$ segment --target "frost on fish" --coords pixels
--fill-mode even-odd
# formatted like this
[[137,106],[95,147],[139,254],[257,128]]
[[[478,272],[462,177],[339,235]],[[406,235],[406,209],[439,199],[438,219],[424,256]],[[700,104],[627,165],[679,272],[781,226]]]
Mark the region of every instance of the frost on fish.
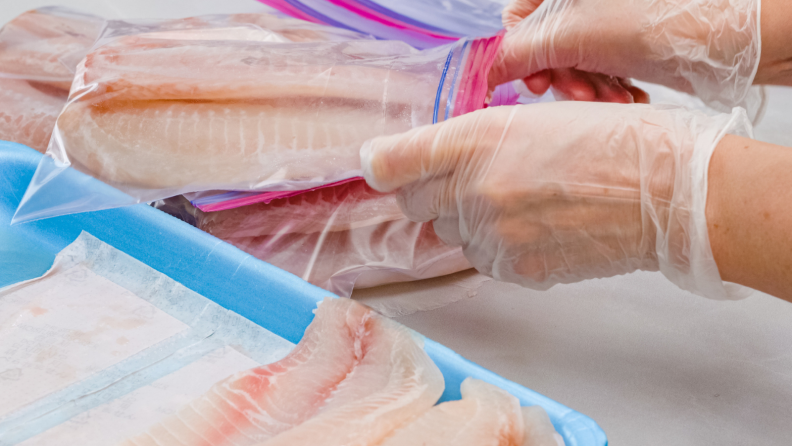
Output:
[[25,145],[43,153],[46,149],[58,115],[66,101],[68,95],[65,91],[46,85],[19,79],[0,78],[0,140],[16,142]]
[[96,17],[82,14],[60,8],[44,8],[23,13],[0,29],[0,77],[34,80],[68,91],[73,79],[76,65],[91,48],[102,29],[104,21]]
[[422,349],[422,342],[418,342],[411,331],[397,323],[377,315],[359,345],[361,358],[354,369],[336,389],[316,416],[264,443],[267,446],[282,446],[305,445],[319,446],[358,445],[362,446],[375,445],[392,432],[428,410],[437,402],[444,389],[444,381],[441,372]]
[[435,446],[453,445],[458,446],[522,446],[524,438],[523,418],[517,398],[496,386],[468,377],[461,385],[462,400],[445,402],[433,408],[405,427],[397,431],[380,445],[384,446]]
[[[293,352],[281,361],[240,373],[215,385],[207,394],[186,406],[175,415],[152,427],[145,433],[124,441],[123,446],[163,445],[184,446],[190,445],[213,446],[229,445],[240,446],[260,444],[315,417],[319,419],[365,401],[391,398],[401,404],[402,409],[390,408],[395,420],[402,411],[429,409],[443,391],[442,375],[407,330],[376,314],[368,308],[347,299],[327,299],[319,305],[314,320]],[[384,382],[401,384],[389,388]]]

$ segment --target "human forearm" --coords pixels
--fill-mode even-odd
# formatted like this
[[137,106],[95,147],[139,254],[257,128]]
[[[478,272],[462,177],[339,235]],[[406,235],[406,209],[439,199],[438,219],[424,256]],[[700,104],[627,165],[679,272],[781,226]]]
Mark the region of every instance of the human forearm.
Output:
[[757,84],[792,85],[792,35],[789,26],[792,21],[792,3],[787,0],[762,0],[761,9],[761,57],[759,67],[753,83]]
[[709,236],[713,254],[723,280],[740,284],[762,291],[792,302],[792,205],[792,149],[735,136],[727,135],[717,147],[710,162],[708,185],[707,216]]

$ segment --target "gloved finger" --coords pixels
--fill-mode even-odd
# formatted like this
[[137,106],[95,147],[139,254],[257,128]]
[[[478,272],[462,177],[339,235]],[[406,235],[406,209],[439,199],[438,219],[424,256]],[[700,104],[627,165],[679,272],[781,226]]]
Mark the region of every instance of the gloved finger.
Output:
[[619,78],[612,76],[605,75],[597,73],[585,73],[594,87],[596,92],[596,102],[603,102],[630,104],[634,102],[632,94],[621,82]]
[[650,104],[650,99],[649,94],[640,88],[633,85],[630,79],[621,78],[617,78],[625,89],[629,91],[633,97],[633,103],[639,103]]
[[400,188],[397,195],[397,201],[400,208],[407,218],[416,222],[426,222],[437,219],[440,216],[441,198],[444,191],[443,183],[447,180],[443,177],[437,177],[426,181],[417,181],[406,185]]
[[401,134],[375,138],[365,143],[361,149],[361,164],[364,177],[369,185],[376,190],[383,192],[391,191],[420,179],[429,179],[454,172],[459,165],[479,167],[482,163],[471,162],[470,157],[483,156],[486,150],[480,151],[476,149],[490,149],[497,146],[504,132],[510,125],[513,114],[517,107],[494,107],[456,117],[438,124],[416,128]]
[[530,76],[526,77],[523,81],[530,92],[538,96],[544,95],[551,86],[552,84],[552,74],[551,70],[542,70]]
[[504,9],[502,13],[502,21],[504,28],[508,30],[511,29],[523,19],[535,11],[544,0],[512,0]]
[[570,68],[563,68],[551,70],[553,93],[557,100],[567,100],[593,102],[597,100],[597,89],[588,73]]
[[543,2],[534,12],[505,34],[488,76],[488,85],[491,90],[501,84],[526,77],[546,69],[577,66],[580,55],[577,30],[564,27],[567,12],[563,7],[550,11]]

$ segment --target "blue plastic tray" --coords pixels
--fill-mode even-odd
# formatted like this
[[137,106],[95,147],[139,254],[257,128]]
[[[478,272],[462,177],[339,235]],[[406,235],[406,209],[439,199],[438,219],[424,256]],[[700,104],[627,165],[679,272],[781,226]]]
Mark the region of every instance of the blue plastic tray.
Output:
[[[73,241],[84,230],[223,306],[232,310],[294,343],[298,342],[313,317],[312,312],[318,301],[331,293],[305,282],[299,278],[250,256],[242,251],[166,214],[145,205],[59,217],[11,226],[9,222],[41,158],[38,152],[19,144],[0,141],[0,287],[43,274],[51,265],[57,253]],[[459,386],[465,378],[471,376],[497,385],[518,397],[524,406],[538,404],[545,408],[559,433],[563,436],[568,446],[604,446],[608,443],[605,434],[593,420],[533,391],[509,381],[469,361],[438,343],[427,340],[425,349],[445,375],[446,389],[441,400],[460,399]],[[73,171],[76,180],[87,181],[82,174]]]

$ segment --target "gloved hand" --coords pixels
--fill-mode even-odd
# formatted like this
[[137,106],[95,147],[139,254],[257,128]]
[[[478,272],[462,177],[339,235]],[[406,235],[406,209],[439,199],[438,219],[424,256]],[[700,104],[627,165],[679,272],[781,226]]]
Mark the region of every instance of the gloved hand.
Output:
[[698,96],[712,107],[727,111],[745,99],[760,61],[759,0],[513,0],[503,12],[504,23],[510,30],[505,36],[498,59],[493,66],[489,79],[491,87],[517,79],[525,79],[527,87],[536,93],[542,93],[551,82],[563,90],[571,82],[586,91],[586,80],[590,79],[590,95],[598,96],[597,73],[623,78],[631,78],[659,84]]
[[557,284],[611,276],[639,270],[659,270],[680,287],[710,297],[727,298],[709,243],[705,214],[708,163],[715,146],[726,133],[750,134],[750,125],[743,109],[712,117],[678,108],[578,102],[561,102],[523,106],[490,108],[397,135],[377,138],[366,143],[360,152],[366,182],[379,191],[399,190],[400,207],[410,219],[423,222],[433,220],[436,233],[448,244],[461,245],[469,261],[481,272],[497,279],[543,290]]

